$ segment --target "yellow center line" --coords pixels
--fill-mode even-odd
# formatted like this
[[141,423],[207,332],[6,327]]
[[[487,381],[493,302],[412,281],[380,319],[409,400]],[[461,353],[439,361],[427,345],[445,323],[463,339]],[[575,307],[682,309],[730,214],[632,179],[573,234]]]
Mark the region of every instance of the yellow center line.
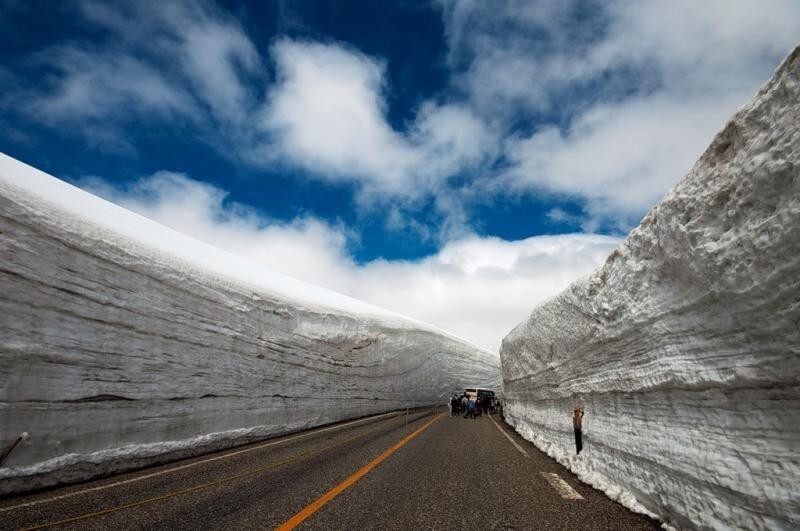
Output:
[[290,531],[306,520],[321,508],[359,480],[378,465],[394,453],[411,440],[428,428],[436,421],[444,415],[444,412],[435,417],[419,428],[395,444],[372,461],[360,469],[338,485],[330,490],[278,527],[276,531]]
[[372,416],[353,421],[313,430],[296,435],[280,437],[248,448],[236,450],[224,450],[222,454],[214,457],[196,460],[186,464],[175,466],[144,475],[71,492],[46,498],[40,499],[0,508],[0,513],[51,502],[89,493],[95,492],[136,482],[194,467],[203,464],[233,457],[238,455],[255,451],[330,431],[334,431],[349,426],[359,424],[389,416],[399,416],[398,411]]
[[249,476],[293,462],[304,457],[311,457],[323,453],[328,450],[363,437],[380,429],[384,426],[380,425],[363,433],[346,439],[318,450],[312,450],[298,454],[281,461],[275,462],[216,480],[165,494],[126,504],[49,523],[23,529],[22,531],[31,531],[80,521],[152,503],[169,498],[195,492]]

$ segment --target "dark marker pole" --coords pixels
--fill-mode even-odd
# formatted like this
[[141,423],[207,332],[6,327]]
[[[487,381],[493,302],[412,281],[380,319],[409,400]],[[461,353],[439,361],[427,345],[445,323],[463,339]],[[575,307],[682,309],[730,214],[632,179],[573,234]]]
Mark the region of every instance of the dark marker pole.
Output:
[[580,454],[582,447],[582,418],[584,414],[583,410],[580,406],[576,406],[574,410],[573,415],[573,425],[575,437],[576,451],[576,455]]
[[13,443],[6,448],[0,456],[0,466],[8,456],[17,446],[21,442],[29,437],[27,432],[22,432]]

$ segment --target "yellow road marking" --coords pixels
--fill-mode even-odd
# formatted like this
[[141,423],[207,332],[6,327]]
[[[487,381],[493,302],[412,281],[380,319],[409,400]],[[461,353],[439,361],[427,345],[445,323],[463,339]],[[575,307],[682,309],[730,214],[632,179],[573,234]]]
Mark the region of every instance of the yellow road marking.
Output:
[[224,454],[155,472],[148,474],[112,483],[89,488],[47,498],[5,507],[0,507],[0,513],[68,498],[87,493],[98,491],[155,477],[189,468],[202,464],[228,458],[307,437],[314,435],[389,416],[401,414],[395,411],[388,413],[382,414],[323,428],[277,440],[273,440],[253,447],[228,452]]
[[310,457],[323,453],[328,450],[363,437],[378,430],[382,426],[377,426],[361,434],[346,439],[318,450],[312,450],[298,454],[284,460],[247,470],[237,474],[202,484],[146,499],[66,519],[23,529],[22,531],[30,531],[84,520],[156,502],[165,499],[201,490],[255,474],[290,463],[304,457]]
[[344,481],[330,490],[278,527],[276,531],[288,531],[293,529],[299,525],[311,516],[326,504],[359,480],[365,475],[407,443],[428,428],[437,420],[445,414],[443,413],[435,417],[419,428],[398,442],[379,456],[353,474]]

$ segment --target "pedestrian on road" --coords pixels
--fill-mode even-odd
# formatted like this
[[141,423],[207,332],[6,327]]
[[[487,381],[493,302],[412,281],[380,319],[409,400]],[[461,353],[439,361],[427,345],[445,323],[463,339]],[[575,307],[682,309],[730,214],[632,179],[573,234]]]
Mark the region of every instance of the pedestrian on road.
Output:
[[484,404],[483,400],[479,397],[476,400],[476,416],[479,417],[482,415]]
[[580,454],[582,447],[582,420],[584,413],[583,409],[579,406],[575,406],[573,414],[573,425],[575,437],[576,451],[576,455]]
[[466,394],[465,393],[462,397],[461,402],[461,413],[465,414],[466,415],[468,411],[468,404],[469,400]]
[[474,419],[476,418],[475,414],[477,405],[474,397],[473,397],[468,400],[467,405],[467,413],[464,418],[469,418]]

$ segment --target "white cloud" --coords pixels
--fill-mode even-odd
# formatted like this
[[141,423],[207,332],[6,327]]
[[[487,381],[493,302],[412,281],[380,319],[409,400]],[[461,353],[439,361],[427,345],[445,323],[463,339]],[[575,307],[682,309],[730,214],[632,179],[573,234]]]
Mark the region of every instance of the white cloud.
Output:
[[437,195],[445,186],[445,180],[465,167],[477,164],[496,147],[497,141],[484,124],[467,106],[424,102],[406,133],[395,131],[386,118],[386,66],[381,61],[335,44],[323,44],[282,39],[272,46],[272,56],[277,67],[278,77],[270,92],[264,111],[262,126],[274,137],[275,156],[315,172],[318,178],[331,181],[354,181],[362,185],[361,194],[370,200],[405,199],[413,200],[430,194]]
[[49,125],[58,127],[68,124],[72,133],[82,133],[90,144],[96,144],[98,135],[127,145],[126,124],[134,120],[139,124],[169,123],[173,126],[191,124],[191,134],[227,153],[237,154],[231,146],[253,143],[255,133],[247,125],[259,103],[259,97],[250,87],[264,77],[258,52],[238,22],[210,2],[175,1],[156,9],[142,2],[124,1],[112,6],[92,0],[84,0],[78,4],[83,15],[105,33],[93,43],[74,41],[40,51],[36,56],[36,63],[50,66],[56,75],[50,76],[42,86],[27,87],[21,96],[29,113]]
[[527,193],[555,193],[584,201],[587,214],[585,228],[609,223],[624,230],[632,226],[688,170],[729,116],[751,96],[800,37],[800,4],[791,0],[774,0],[765,2],[677,0],[669,3],[613,1],[604,3],[588,17],[576,17],[585,6],[578,2],[552,0],[533,3],[513,0],[485,3],[464,0],[442,1],[455,83],[468,93],[473,111],[490,122],[510,125],[521,112],[554,117],[529,134],[515,133],[505,136],[506,154],[511,165],[499,180]]
[[[567,198],[584,207],[583,228],[629,229],[688,169],[726,119],[756,90],[800,35],[800,4],[792,0],[770,0],[758,3],[730,0],[651,2],[603,1],[587,16],[584,2],[560,0],[479,2],[472,0],[442,0],[452,85],[408,112],[414,117],[401,126],[389,122],[387,109],[391,88],[386,61],[337,42],[312,42],[278,38],[262,56],[240,22],[213,2],[172,1],[157,8],[130,0],[112,4],[86,0],[79,3],[86,19],[104,31],[102,45],[75,42],[44,50],[38,57],[58,75],[20,95],[29,112],[56,128],[83,133],[92,144],[134,151],[124,129],[132,120],[140,127],[155,123],[182,128],[233,160],[257,167],[285,164],[303,170],[295,174],[329,183],[352,183],[360,213],[385,212],[387,228],[409,228],[425,238],[446,241],[471,233],[473,204],[534,195]],[[432,204],[436,214],[423,222],[414,217]]]
[[577,278],[590,272],[603,262],[611,251],[619,244],[619,240],[611,237],[585,234],[568,234],[555,236],[539,236],[517,241],[505,241],[500,238],[469,236],[449,242],[436,254],[416,262],[391,262],[379,261],[367,264],[354,273],[357,282],[351,295],[433,324],[492,350],[498,351],[501,339],[517,324],[526,318],[537,304],[561,291]]
[[585,234],[540,236],[518,241],[505,241],[498,238],[467,235],[446,244],[436,254],[417,261],[394,261],[378,260],[361,265],[354,263],[347,251],[347,243],[352,236],[345,227],[306,216],[287,223],[266,219],[250,208],[226,201],[226,193],[218,188],[170,172],[159,172],[124,190],[115,189],[99,179],[83,179],[82,186],[123,206],[189,235],[284,273],[352,296],[432,324],[496,352],[503,336],[526,317],[536,304],[564,289],[570,282],[596,268],[619,243],[616,238]]
[[594,230],[601,221],[612,222],[617,229],[624,231],[639,222],[642,214],[658,201],[673,184],[688,171],[712,137],[728,119],[728,110],[744,99],[741,94],[724,101],[709,101],[698,99],[687,101],[656,97],[627,100],[621,103],[594,107],[574,121],[570,130],[564,134],[554,127],[544,128],[526,138],[512,138],[507,145],[507,154],[513,165],[506,175],[510,186],[522,189],[532,187],[584,198],[588,216],[583,220],[586,230]]
[[172,86],[161,77],[160,73],[145,63],[130,57],[91,52],[70,47],[58,49],[59,58],[57,66],[64,76],[62,80],[48,97],[38,100],[33,110],[48,119],[67,120],[101,120],[128,114],[132,111],[142,113],[157,113],[168,119],[174,113],[189,113],[192,108],[191,102],[185,93]]
[[420,163],[423,167],[415,168],[418,173],[435,175],[442,179],[454,174],[466,167],[475,167],[498,148],[498,140],[495,133],[467,106],[454,104],[438,105],[427,101],[419,110],[410,139],[422,154]]
[[103,46],[78,41],[42,51],[39,59],[58,73],[49,85],[26,90],[29,113],[52,126],[66,125],[84,135],[90,144],[107,143],[135,149],[128,141],[125,124],[133,120],[138,124],[169,123],[170,127],[187,125],[186,131],[233,159],[259,168],[282,163],[304,170],[309,178],[335,183],[355,183],[359,209],[375,211],[400,204],[406,212],[432,198],[448,228],[466,222],[462,206],[454,205],[447,180],[465,168],[474,168],[498,149],[499,140],[467,105],[424,101],[404,131],[394,128],[387,119],[386,95],[389,89],[385,62],[339,43],[319,43],[282,38],[272,43],[267,59],[276,68],[272,82],[260,54],[240,23],[211,2],[174,1],[155,10],[139,2],[125,1],[112,6],[92,0],[79,2],[83,16],[105,32]]
[[710,96],[745,89],[749,91],[763,83],[780,60],[797,44],[800,33],[800,4],[792,0],[766,0],[756,3],[745,0],[710,0],[700,3],[689,0],[672,1],[668,7],[650,2],[632,3],[618,0],[609,5],[610,28],[608,38],[595,48],[589,60],[595,71],[620,64],[650,65],[662,71],[662,85],[670,92],[694,92],[698,95]]
[[384,66],[374,59],[338,46],[282,40],[273,46],[272,53],[278,72],[278,80],[270,95],[264,118],[264,126],[277,134],[281,154],[301,166],[314,170],[325,179],[358,179],[377,184],[389,192],[404,186],[409,170],[416,162],[418,155],[402,136],[393,131],[384,118],[385,105],[383,100]]
[[[346,276],[342,276],[342,268],[350,268],[354,265],[347,252],[347,242],[355,237],[341,225],[333,225],[312,217],[299,217],[289,222],[271,220],[250,207],[227,200],[227,193],[218,187],[191,179],[182,174],[162,171],[136,182],[124,189],[115,188],[100,178],[83,178],[77,183],[89,191],[185,234],[300,278],[308,279],[323,271],[332,284],[327,287],[341,291],[349,289]],[[287,267],[273,267],[287,263]]]
[[233,123],[240,127],[256,104],[256,99],[249,91],[246,84],[240,79],[240,71],[256,75],[261,67],[259,55],[252,43],[237,24],[209,17],[196,21],[185,22],[181,20],[176,21],[175,29],[180,31],[181,38],[180,51],[180,63],[186,75],[190,79],[196,93],[203,102],[207,103],[217,119],[225,123]]

